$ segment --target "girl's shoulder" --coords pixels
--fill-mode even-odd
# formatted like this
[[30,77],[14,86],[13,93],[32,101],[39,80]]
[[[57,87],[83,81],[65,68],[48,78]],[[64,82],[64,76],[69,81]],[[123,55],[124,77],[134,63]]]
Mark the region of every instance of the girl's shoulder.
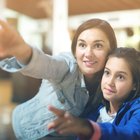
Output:
[[134,110],[132,111],[139,110],[140,110],[140,97],[135,98],[134,100],[127,102],[123,104],[122,109],[131,111]]

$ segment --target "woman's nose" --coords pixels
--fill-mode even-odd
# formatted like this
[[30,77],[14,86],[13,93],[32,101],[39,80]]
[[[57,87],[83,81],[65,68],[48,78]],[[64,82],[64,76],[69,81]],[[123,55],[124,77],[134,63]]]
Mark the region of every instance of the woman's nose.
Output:
[[85,52],[85,56],[88,57],[93,57],[94,53],[94,51],[89,47],[87,47]]

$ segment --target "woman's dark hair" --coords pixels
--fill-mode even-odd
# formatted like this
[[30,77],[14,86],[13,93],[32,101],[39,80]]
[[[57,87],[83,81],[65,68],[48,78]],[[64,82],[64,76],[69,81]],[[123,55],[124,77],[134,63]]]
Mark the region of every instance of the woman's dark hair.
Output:
[[99,29],[105,33],[110,43],[110,46],[111,50],[117,47],[117,43],[115,33],[113,29],[107,21],[100,19],[91,19],[84,22],[84,23],[80,25],[78,29],[77,29],[72,41],[72,44],[71,49],[74,56],[75,54],[77,42],[77,40],[80,34],[84,31],[88,29],[94,28],[98,28]]
[[[135,90],[132,90],[129,97],[125,100],[127,101],[132,100],[138,97],[140,97],[140,51],[137,50],[133,48],[119,47],[121,48],[117,48],[109,54],[108,59],[112,57],[114,57],[121,58],[125,60],[125,63],[126,61],[128,65],[132,74],[133,82],[135,86]],[[104,100],[105,106],[106,104],[107,109],[109,108],[109,104],[108,101]]]
[[[83,31],[94,28],[97,29],[102,30],[100,31],[104,32],[108,39],[110,44],[110,51],[115,50],[113,49],[117,48],[117,42],[114,30],[113,29],[110,24],[106,21],[101,19],[93,18],[95,19],[91,19],[86,21],[78,27],[78,28],[73,38],[72,43],[71,50],[74,56],[75,56],[76,47],[77,45],[77,40],[79,36]],[[101,102],[102,100],[102,93],[98,94],[97,90],[99,89],[100,82],[103,70],[100,70],[102,71],[96,73],[94,79],[94,84],[93,82],[94,89],[92,96],[91,94],[89,100],[82,114],[81,113],[81,117],[84,117],[88,115],[91,111],[92,110],[96,110]]]

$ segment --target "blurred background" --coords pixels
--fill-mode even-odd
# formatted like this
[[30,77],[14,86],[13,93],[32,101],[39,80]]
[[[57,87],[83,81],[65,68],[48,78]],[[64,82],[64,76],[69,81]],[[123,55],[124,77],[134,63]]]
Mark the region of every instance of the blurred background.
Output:
[[[56,54],[63,51],[70,51],[71,40],[76,29],[82,22],[91,18],[99,18],[107,20],[111,24],[115,31],[117,37],[118,45],[119,46],[135,47],[136,49],[140,50],[140,0],[119,0],[117,1],[111,0],[55,0],[0,0],[0,18],[4,18],[22,35],[26,42],[33,46],[37,47],[47,53],[51,55]],[[0,140],[16,140],[11,127],[11,113],[15,106],[28,100],[32,98],[37,92],[41,82],[41,79],[35,79],[28,77],[24,76],[19,73],[10,74],[0,69]]]

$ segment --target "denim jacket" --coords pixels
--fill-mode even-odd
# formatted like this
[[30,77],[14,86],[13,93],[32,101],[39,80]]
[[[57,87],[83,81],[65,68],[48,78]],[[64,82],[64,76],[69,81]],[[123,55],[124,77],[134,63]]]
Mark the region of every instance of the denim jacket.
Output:
[[81,114],[85,106],[88,101],[89,96],[85,86],[85,82],[84,81],[83,76],[80,72],[78,66],[74,57],[69,53],[63,53],[59,55],[55,56],[50,56],[35,48],[33,48],[33,53],[32,58],[28,65],[25,66],[19,63],[14,57],[9,59],[5,59],[0,62],[0,67],[4,70],[10,72],[15,72],[19,71],[24,75],[36,78],[43,79],[41,85],[37,94],[31,99],[26,102],[19,105],[14,109],[12,116],[12,122],[14,131],[17,139],[24,140],[35,140],[43,137],[49,134],[55,135],[54,130],[48,131],[46,125],[54,119],[55,119],[55,115],[48,110],[47,106],[52,105],[58,108],[66,110],[77,116]]

